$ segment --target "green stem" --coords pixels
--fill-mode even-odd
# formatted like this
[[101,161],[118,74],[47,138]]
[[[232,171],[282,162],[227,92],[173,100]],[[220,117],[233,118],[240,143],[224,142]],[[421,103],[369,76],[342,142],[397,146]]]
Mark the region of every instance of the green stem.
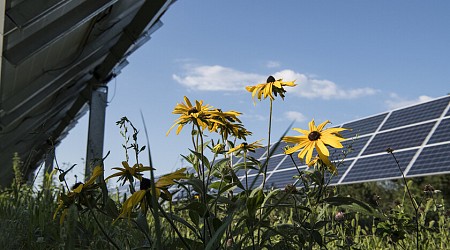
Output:
[[262,189],[264,190],[266,182],[267,169],[268,167],[269,162],[269,158],[271,138],[271,126],[272,118],[273,102],[274,101],[270,100],[270,104],[269,119],[268,136],[268,140],[266,157],[266,161],[263,168],[264,168],[263,179]]
[[[267,170],[269,162],[269,158],[271,137],[271,128],[272,116],[273,106],[273,102],[274,101],[270,100],[269,120],[268,135],[268,142],[267,147],[266,160],[264,165],[263,168],[264,169],[263,176],[262,190],[266,189],[265,188],[267,171]],[[257,239],[258,237],[258,242],[260,242],[261,236],[261,227],[259,222],[258,228],[258,232]],[[260,211],[259,218],[261,222],[262,208],[261,206]]]
[[185,240],[183,236],[181,234],[177,227],[173,222],[172,220],[167,214],[158,202],[157,206],[158,205],[159,210],[167,220],[172,227],[183,244],[188,250],[190,249],[189,245]]
[[407,192],[413,206],[415,213],[416,234],[416,249],[419,250],[419,229],[418,214],[418,210],[419,208],[412,195],[410,191],[405,177],[403,171],[400,166],[399,162],[392,151],[388,151],[393,157],[402,175],[402,178],[406,187]]
[[115,248],[120,250],[120,248],[109,236],[101,225],[92,209],[92,207],[89,201],[86,196],[83,195],[84,198],[87,202],[88,208],[94,219],[96,223],[100,229],[103,234],[107,239]]

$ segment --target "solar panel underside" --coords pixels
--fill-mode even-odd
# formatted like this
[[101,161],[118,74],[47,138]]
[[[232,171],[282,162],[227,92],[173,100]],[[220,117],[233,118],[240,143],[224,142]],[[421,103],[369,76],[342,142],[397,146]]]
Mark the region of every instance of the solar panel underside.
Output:
[[[450,173],[450,96],[446,96],[424,103],[418,104],[350,122],[344,123],[341,127],[353,129],[341,133],[347,140],[343,142],[343,149],[330,149],[330,158],[338,165],[338,175],[331,178],[330,184],[332,185],[401,178],[402,174],[393,157],[385,151],[389,147],[394,149],[394,154],[399,163],[400,167],[407,177]],[[301,171],[307,170],[307,166],[298,159],[296,152],[291,157],[283,154],[283,148],[287,145],[283,142],[276,146],[272,145],[271,152],[272,156],[269,161],[266,187],[284,188],[288,184],[300,184],[294,176],[299,174],[297,168]],[[266,149],[262,148],[253,153],[253,157],[260,159],[262,164],[265,160]],[[257,171],[252,169],[249,173],[249,182],[257,178],[256,185],[261,185],[262,177],[257,177]],[[240,171],[238,175],[243,181],[245,171]]]

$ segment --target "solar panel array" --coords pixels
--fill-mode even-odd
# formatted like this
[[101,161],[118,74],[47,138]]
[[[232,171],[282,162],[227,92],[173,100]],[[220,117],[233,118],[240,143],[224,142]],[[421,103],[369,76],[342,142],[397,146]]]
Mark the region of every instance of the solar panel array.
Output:
[[[401,174],[392,156],[385,151],[388,147],[393,148],[396,157],[406,177],[412,177],[450,173],[450,96],[445,96],[430,101],[398,109],[361,119],[345,123],[337,127],[351,128],[351,131],[345,131],[341,133],[347,140],[343,142],[344,148],[330,150],[330,155],[332,160],[342,159],[345,151],[346,156],[338,166],[338,175],[333,177],[330,183],[334,185],[401,178]],[[291,157],[283,154],[283,147],[287,145],[282,142],[276,149],[273,144],[270,149],[274,151],[268,165],[266,187],[284,188],[288,184],[293,184],[297,180],[292,177],[299,174],[293,162],[303,171],[308,167],[301,163],[295,154]],[[262,183],[262,176],[258,176],[258,171],[250,170],[247,173],[249,186],[256,177],[255,187]],[[263,162],[266,160],[266,149],[259,149],[251,156]],[[241,170],[237,174],[242,182],[245,178],[245,171]],[[235,164],[241,162],[241,157],[233,160]]]

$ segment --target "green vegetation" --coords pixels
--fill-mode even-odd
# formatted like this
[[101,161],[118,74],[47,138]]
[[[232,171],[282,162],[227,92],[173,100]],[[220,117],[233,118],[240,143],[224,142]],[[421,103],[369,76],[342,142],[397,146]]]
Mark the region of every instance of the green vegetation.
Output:
[[[285,149],[298,173],[284,189],[268,189],[263,178],[261,186],[247,176],[241,180],[237,177],[236,172],[251,170],[265,178],[269,161],[278,144],[268,152],[268,160],[259,161],[248,154],[262,146],[259,142],[247,143],[246,138],[252,134],[241,124],[238,111],[223,111],[197,101],[193,105],[186,96],[184,102],[177,104],[173,113],[181,116],[174,123],[178,135],[187,124],[192,125],[190,133],[193,148],[184,158],[193,170],[190,174],[184,168],[155,179],[152,161],[145,167],[139,159],[140,154],[147,152],[151,160],[150,148],[138,144],[138,129],[125,117],[117,122],[124,140],[125,160],[112,176],[104,178],[104,165],[93,166],[92,176],[84,183],[80,182],[69,188],[64,178],[70,170],[56,169],[45,177],[42,187],[37,191],[23,183],[18,156],[14,158],[14,170],[16,177],[11,187],[0,191],[0,243],[3,249],[249,249],[450,249],[448,194],[438,189],[447,190],[450,178],[443,176],[359,184],[344,186],[329,186],[330,180],[339,169],[342,161],[330,161],[328,147],[341,148],[345,157],[347,149],[341,146],[341,128],[325,129],[326,121],[317,126],[311,120],[308,130],[294,128],[301,136],[284,136],[279,139],[295,145]],[[295,87],[294,82],[285,82],[269,77],[268,82],[247,88],[258,99],[270,97],[271,109],[276,96],[284,97],[284,86]],[[129,194],[109,193],[106,181],[117,176],[119,184],[129,186]],[[311,167],[301,171],[295,163],[293,153],[299,151],[299,158]],[[53,184],[52,177],[57,174],[61,186]],[[144,172],[150,172],[150,180],[142,176]],[[230,159],[243,158],[239,163]],[[389,150],[393,157],[395,162],[395,151]],[[271,122],[268,132],[270,138]]]

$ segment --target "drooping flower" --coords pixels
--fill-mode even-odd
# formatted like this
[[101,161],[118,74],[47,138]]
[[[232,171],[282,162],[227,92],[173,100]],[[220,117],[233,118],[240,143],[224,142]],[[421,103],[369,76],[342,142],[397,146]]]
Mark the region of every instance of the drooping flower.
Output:
[[203,105],[203,101],[195,101],[195,105],[193,105],[188,98],[184,95],[184,102],[177,104],[172,113],[181,115],[175,121],[175,122],[165,135],[168,135],[173,128],[178,125],[176,132],[177,136],[183,128],[183,126],[191,122],[199,126],[203,129],[207,128],[209,124],[210,115],[209,114],[212,108],[210,105]]
[[276,80],[273,76],[269,76],[266,82],[267,83],[262,83],[252,86],[246,86],[246,90],[252,93],[252,97],[254,101],[255,97],[255,96],[260,100],[261,100],[263,96],[265,100],[268,97],[273,101],[278,94],[279,94],[282,99],[284,99],[284,93],[287,91],[283,88],[286,86],[292,87],[296,86],[295,81],[284,82],[280,79]]
[[305,130],[297,128],[292,129],[304,135],[296,136],[286,136],[282,138],[284,142],[296,144],[291,148],[284,153],[289,154],[301,150],[298,155],[299,158],[305,160],[306,164],[310,164],[314,148],[316,150],[320,159],[325,162],[329,162],[328,155],[329,157],[329,151],[326,145],[328,145],[334,148],[343,148],[341,141],[346,140],[338,133],[347,129],[343,128],[335,128],[323,129],[331,121],[327,120],[318,126],[315,125],[314,118],[309,124],[309,130]]
[[314,168],[324,168],[324,167],[328,169],[328,171],[334,175],[337,175],[337,169],[334,163],[331,162],[327,156],[318,157],[320,156],[318,155],[317,155],[308,163],[308,167],[310,167],[314,166]]
[[262,139],[260,140],[259,140],[249,144],[245,142],[244,142],[233,148],[229,149],[227,153],[230,154],[234,152],[237,154],[238,154],[242,151],[251,152],[256,152],[254,151],[258,148],[262,148],[264,146],[259,142],[263,140]]
[[99,176],[103,174],[104,172],[103,168],[99,166],[96,166],[93,171],[92,175],[89,180],[84,183],[79,182],[75,184],[71,191],[67,194],[61,193],[58,200],[58,206],[54,214],[53,219],[55,219],[59,211],[63,209],[60,219],[60,223],[62,224],[70,206],[75,204],[80,206],[83,205],[89,207],[88,201],[90,194],[94,192],[98,186],[95,182]]
[[239,139],[246,139],[246,136],[251,135],[251,132],[245,129],[241,122],[242,121],[238,118],[242,113],[233,110],[227,111],[223,111],[219,109],[215,109],[209,112],[210,117],[208,121],[210,122],[209,126],[208,128],[210,132],[217,132],[222,136],[224,140],[228,140],[229,134]]
[[123,180],[123,184],[122,185],[128,180],[132,180],[134,178],[133,177],[141,181],[142,177],[142,176],[141,172],[148,171],[152,169],[151,167],[146,167],[141,164],[136,164],[131,167],[129,166],[128,162],[124,161],[122,163],[123,168],[117,167],[115,167],[111,168],[120,171],[107,177],[105,180],[107,180],[111,178],[119,176],[119,177],[118,181]]

